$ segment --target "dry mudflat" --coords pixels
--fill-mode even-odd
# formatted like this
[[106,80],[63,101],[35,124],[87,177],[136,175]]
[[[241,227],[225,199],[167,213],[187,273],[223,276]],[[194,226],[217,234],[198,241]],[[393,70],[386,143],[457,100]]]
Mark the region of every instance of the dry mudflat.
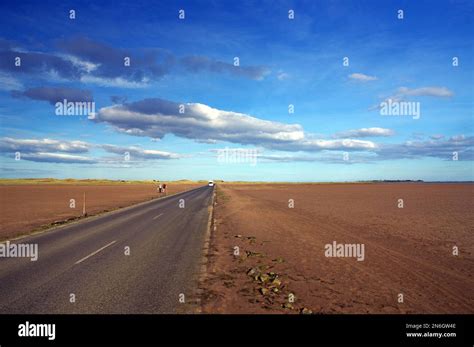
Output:
[[[222,184],[217,186],[216,203],[214,214],[216,228],[212,234],[208,259],[207,276],[203,283],[203,312],[239,313],[474,313],[474,184],[379,183],[379,184]],[[325,246],[332,243],[364,245],[364,259],[360,261],[353,257],[328,257]],[[403,199],[403,208],[399,208],[399,199]]]
[[[124,183],[106,184],[80,184],[71,183],[67,184],[0,184],[0,240],[9,238],[45,228],[55,224],[61,224],[69,220],[73,220],[81,217],[83,210],[83,202],[84,192],[86,195],[86,212],[89,216],[127,206],[159,197],[156,184],[141,183],[137,184]],[[167,195],[173,194],[197,187],[200,184],[172,183],[167,185]],[[75,204],[70,203],[72,198]]]

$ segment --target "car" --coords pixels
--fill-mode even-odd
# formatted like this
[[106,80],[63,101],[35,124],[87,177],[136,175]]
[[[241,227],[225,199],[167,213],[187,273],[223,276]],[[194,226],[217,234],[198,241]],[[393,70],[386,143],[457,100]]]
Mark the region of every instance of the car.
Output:
[[214,182],[213,181],[209,181],[208,186],[214,186]]

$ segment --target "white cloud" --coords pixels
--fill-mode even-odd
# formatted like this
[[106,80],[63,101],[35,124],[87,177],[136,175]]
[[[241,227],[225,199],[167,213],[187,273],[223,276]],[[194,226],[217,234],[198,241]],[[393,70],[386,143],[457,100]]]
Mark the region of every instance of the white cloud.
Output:
[[37,162],[65,163],[91,164],[96,162],[96,160],[88,157],[83,156],[73,155],[62,153],[53,153],[39,152],[37,153],[26,153],[21,155],[21,159],[26,160]]
[[466,136],[462,134],[460,135],[456,135],[451,137],[450,140],[450,141],[457,142],[464,142],[462,141],[466,140]]
[[108,152],[123,155],[128,152],[131,160],[140,159],[176,159],[180,158],[180,154],[169,152],[156,150],[144,149],[140,147],[133,146],[129,147],[125,147],[105,144],[100,147]]
[[371,141],[348,139],[327,140],[321,139],[314,140],[306,140],[296,141],[288,143],[280,143],[276,142],[268,145],[267,148],[284,151],[308,151],[331,150],[372,150],[377,148],[377,144]]
[[373,76],[371,76],[361,73],[354,73],[348,76],[351,79],[363,82],[365,82],[377,80],[377,77]]
[[407,141],[402,144],[395,144],[381,145],[379,149],[376,151],[378,155],[377,160],[381,160],[400,159],[405,158],[410,159],[414,159],[422,157],[434,157],[446,160],[453,160],[453,154],[454,152],[458,153],[458,160],[474,160],[473,150],[474,142],[474,136],[457,135],[446,139],[441,138],[428,140],[423,140]]
[[4,90],[8,91],[13,90],[19,90],[23,89],[23,84],[17,79],[7,74],[0,72],[0,90]]
[[277,75],[277,79],[281,81],[286,80],[290,78],[290,75],[289,74],[285,72],[280,70],[281,71],[278,71]]
[[[132,161],[143,160],[168,159],[176,159],[181,158],[181,154],[151,149],[145,149],[140,147],[134,146],[127,147],[108,144],[95,144],[79,141],[71,141],[48,139],[17,139],[4,137],[0,139],[0,153],[10,156],[19,151],[21,159],[38,162],[73,163],[98,163],[123,160],[125,152],[128,152]],[[91,158],[84,156],[76,155],[82,153],[88,153],[91,148],[101,148],[110,153],[118,154],[119,156],[112,158]]]
[[397,95],[400,96],[421,96],[444,97],[450,97],[454,95],[452,91],[445,87],[436,87],[432,86],[434,87],[424,87],[411,89],[406,87],[399,87]]
[[64,163],[81,163],[88,164],[96,162],[96,160],[85,156],[77,155],[79,153],[87,153],[91,145],[85,142],[79,141],[70,141],[47,139],[17,139],[5,137],[0,139],[0,152],[10,156],[17,152],[20,152],[20,159],[37,162]]
[[87,83],[96,84],[100,86],[108,87],[123,88],[135,89],[148,87],[150,80],[144,77],[141,81],[131,81],[121,77],[108,78],[100,77],[89,75],[85,75],[80,78],[81,83]]
[[394,94],[383,99],[383,101],[376,105],[373,105],[368,109],[369,111],[378,110],[381,108],[383,103],[388,103],[391,99],[391,103],[395,103],[402,102],[408,99],[408,97],[426,96],[440,98],[446,98],[451,97],[455,94],[446,87],[432,87],[423,87],[411,89],[406,87],[402,87],[398,88]]
[[339,138],[351,138],[372,137],[386,137],[394,135],[394,131],[390,129],[376,127],[372,127],[370,128],[364,128],[346,131],[335,134],[334,137]]
[[0,139],[0,152],[14,151],[25,152],[49,152],[53,151],[71,153],[87,153],[91,145],[82,141],[64,141],[49,139],[17,139],[6,137]]
[[[331,140],[311,139],[307,137],[301,125],[297,124],[288,124],[256,118],[246,114],[216,109],[200,103],[194,103],[180,104],[160,99],[147,99],[133,103],[106,107],[100,109],[94,121],[110,124],[118,131],[137,136],[145,136],[153,138],[161,138],[168,134],[204,142],[224,141],[247,145],[255,145],[267,148],[291,151],[317,151],[323,149],[372,149],[377,147],[373,142],[357,140]],[[178,112],[184,105],[184,113]]]
[[303,153],[289,154],[285,153],[267,154],[259,155],[258,158],[259,162],[279,162],[283,163],[300,162],[319,162],[331,164],[345,164],[372,163],[376,155],[374,152],[368,152],[354,151],[349,154],[347,151],[334,151],[324,150],[319,153],[311,156]]
[[96,70],[100,67],[101,64],[99,64],[93,63],[89,61],[83,60],[75,56],[66,54],[57,54],[64,59],[69,61],[75,66],[86,73],[90,73]]

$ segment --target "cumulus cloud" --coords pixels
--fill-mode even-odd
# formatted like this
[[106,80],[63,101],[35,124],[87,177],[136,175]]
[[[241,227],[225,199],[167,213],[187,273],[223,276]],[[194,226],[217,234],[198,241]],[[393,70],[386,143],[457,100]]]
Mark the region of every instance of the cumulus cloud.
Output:
[[367,163],[365,164],[373,163],[373,159],[377,156],[372,152],[353,152],[349,153],[346,151],[333,151],[325,150],[315,155],[309,155],[300,153],[294,154],[283,154],[279,153],[275,154],[264,154],[258,156],[258,160],[264,162],[277,162],[281,163],[302,162],[318,162],[330,164],[341,164],[346,165],[350,164]]
[[[75,66],[92,67],[93,76],[107,80],[112,80],[116,78],[121,78],[128,81],[137,82],[143,82],[150,79],[158,79],[167,74],[174,60],[173,56],[164,50],[156,49],[149,49],[145,51],[133,51],[117,48],[82,37],[63,40],[58,41],[58,46],[64,53],[77,59],[73,62]],[[126,57],[130,58],[130,66],[125,66],[124,62]]]
[[334,137],[339,138],[353,138],[374,137],[386,137],[394,135],[394,131],[390,129],[376,127],[372,127],[370,128],[364,128],[340,132],[334,135]]
[[[178,64],[191,72],[206,71],[229,74],[257,80],[263,79],[270,71],[264,66],[243,66],[239,67],[204,56],[188,56],[180,59],[164,49],[152,48],[133,50],[118,48],[83,37],[76,37],[57,41],[58,52],[33,52],[20,48],[5,40],[0,40],[0,73],[7,76],[7,81],[5,77],[1,78],[9,83],[13,89],[20,89],[11,76],[28,75],[43,78],[54,78],[67,81],[77,81],[105,86],[128,88],[142,88],[170,73],[173,67]],[[21,66],[15,66],[15,60],[18,56],[21,60]],[[125,59],[130,59],[129,65],[125,65]]]
[[111,158],[91,158],[79,154],[89,153],[92,148],[100,148],[109,153],[120,155],[111,160],[123,160],[124,154],[128,153],[131,160],[135,161],[144,160],[156,160],[161,159],[165,160],[182,158],[179,154],[170,152],[151,149],[145,149],[140,147],[134,146],[127,147],[108,144],[93,144],[81,141],[69,141],[49,139],[18,139],[6,137],[0,139],[0,153],[10,156],[19,151],[22,160],[26,160],[38,162],[71,163],[82,163],[87,164],[109,162]]
[[[101,108],[94,119],[95,122],[103,122],[114,127],[117,131],[137,136],[146,136],[156,139],[160,139],[169,134],[202,142],[224,141],[247,145],[256,145],[271,149],[290,151],[315,151],[323,149],[372,149],[376,147],[374,142],[350,139],[325,140],[308,138],[300,124],[289,124],[261,119],[245,114],[217,109],[200,103],[194,103],[180,104],[170,101],[155,98]],[[184,113],[179,113],[181,108]]]
[[0,139],[0,153],[7,155],[14,155],[14,153],[19,152],[21,160],[25,160],[37,162],[62,163],[79,163],[88,164],[95,163],[97,160],[77,154],[87,153],[91,145],[85,142],[79,141],[62,141],[50,139],[17,139],[6,137]]
[[65,99],[69,102],[89,102],[93,100],[92,91],[73,88],[59,87],[60,88],[46,87],[40,87],[28,89],[24,91],[12,91],[11,93],[13,97],[26,97],[31,99],[38,100],[46,101],[53,105],[57,102],[61,102]]
[[303,139],[299,141],[293,141],[285,143],[277,142],[269,143],[266,147],[270,149],[285,151],[309,151],[332,150],[373,150],[377,148],[377,146],[374,142],[370,141],[361,140],[353,139],[339,139],[335,140],[315,139]]
[[262,80],[269,72],[268,68],[261,66],[235,66],[231,64],[220,61],[214,60],[204,56],[188,56],[181,59],[181,64],[188,70],[194,72],[204,71],[208,71],[218,73],[226,73],[235,75],[245,77],[256,80]]
[[473,136],[458,135],[446,139],[440,138],[432,140],[408,141],[402,144],[385,145],[381,146],[376,152],[378,155],[377,160],[404,159],[414,159],[422,157],[432,157],[447,160],[452,160],[454,151],[458,153],[458,160],[474,160],[473,152],[474,138]]
[[156,150],[144,149],[140,147],[133,146],[129,147],[125,147],[105,144],[106,145],[101,145],[101,148],[110,153],[119,154],[123,156],[127,152],[130,156],[130,160],[141,159],[176,159],[180,158],[180,155],[170,152]]
[[49,139],[17,139],[6,137],[0,139],[0,152],[11,152],[18,151],[23,153],[42,152],[52,152],[75,153],[84,153],[88,152],[91,145],[82,141],[64,141]]
[[315,156],[310,156],[299,153],[294,155],[290,154],[266,154],[258,156],[258,160],[280,162],[322,162],[334,164],[352,164],[363,163],[367,164],[387,160],[410,159],[417,159],[430,157],[449,161],[453,161],[453,154],[456,153],[459,161],[470,161],[474,160],[474,137],[470,136],[460,135],[452,136],[448,138],[442,135],[437,135],[434,139],[428,140],[412,140],[397,144],[381,144],[372,151],[355,151],[344,157],[344,151],[332,151],[326,150]]
[[[43,76],[48,76],[52,74],[65,79],[72,80],[78,80],[82,74],[80,69],[71,62],[53,54],[48,53],[32,52],[9,50],[0,50],[0,70],[15,76],[23,74]],[[21,59],[21,66],[15,66],[15,62],[17,57]]]
[[97,160],[88,157],[68,154],[60,153],[47,153],[40,152],[36,153],[25,153],[21,155],[21,160],[27,160],[35,162],[60,163],[88,164],[96,163]]
[[361,73],[354,73],[348,76],[348,77],[353,80],[364,82],[372,81],[377,80],[377,77],[373,76],[371,76]]
[[140,81],[134,81],[121,77],[106,78],[89,75],[83,75],[80,80],[82,83],[89,84],[95,84],[104,87],[124,88],[131,89],[135,89],[144,88],[148,87],[151,81],[148,77]]
[[[181,137],[198,140],[216,140],[251,144],[255,142],[288,141],[303,139],[304,135],[302,127],[297,124],[286,124],[260,119],[244,114],[216,109],[200,103],[179,104],[174,102],[161,99],[145,99],[132,103],[101,108],[96,117],[95,121],[111,124],[119,130],[130,134],[155,138],[161,138],[166,134],[174,134]],[[179,113],[181,104],[184,108],[184,113]]]

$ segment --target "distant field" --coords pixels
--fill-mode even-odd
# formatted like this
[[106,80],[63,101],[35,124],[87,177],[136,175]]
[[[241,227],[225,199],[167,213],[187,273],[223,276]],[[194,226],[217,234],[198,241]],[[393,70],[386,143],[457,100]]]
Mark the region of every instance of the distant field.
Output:
[[12,185],[35,184],[56,184],[61,185],[65,184],[80,185],[105,184],[109,185],[114,184],[120,185],[127,184],[158,184],[162,183],[183,184],[204,184],[209,181],[192,181],[188,180],[170,181],[172,182],[166,181],[141,180],[116,180],[94,179],[65,179],[43,178],[27,178],[25,179],[0,179],[0,185]]
[[[0,180],[0,240],[13,237],[51,226],[52,223],[59,224],[67,220],[74,220],[82,215],[84,192],[86,195],[86,211],[89,216],[159,197],[157,190],[158,182],[153,183],[144,181],[125,182],[93,180],[64,180],[37,179],[33,180]],[[167,195],[173,194],[204,185],[203,183],[173,182],[167,182]],[[71,208],[71,199],[75,199],[75,207]]]
[[[356,184],[217,184],[217,203],[214,213],[217,230],[212,234],[209,271],[204,299],[204,313],[294,313],[310,310],[314,313],[474,313],[474,236],[474,184],[456,184],[388,183]],[[358,261],[353,257],[326,257],[325,246],[332,243],[364,245],[364,260]],[[459,247],[459,255],[453,255],[453,246]],[[289,294],[295,294],[295,302],[289,303]],[[240,256],[234,256],[235,246],[239,247]],[[399,208],[399,199],[403,199],[403,208]],[[403,303],[399,303],[399,294],[403,294]],[[294,205],[290,209],[290,198]]]

